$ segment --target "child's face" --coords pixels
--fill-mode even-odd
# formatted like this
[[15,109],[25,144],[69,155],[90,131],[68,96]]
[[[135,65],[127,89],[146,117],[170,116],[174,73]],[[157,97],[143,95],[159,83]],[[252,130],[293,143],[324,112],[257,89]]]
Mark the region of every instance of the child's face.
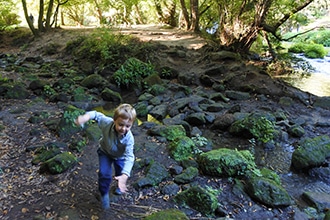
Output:
[[124,119],[120,117],[118,118],[114,121],[115,125],[115,129],[120,136],[125,135],[131,128],[133,123],[132,121],[128,119]]

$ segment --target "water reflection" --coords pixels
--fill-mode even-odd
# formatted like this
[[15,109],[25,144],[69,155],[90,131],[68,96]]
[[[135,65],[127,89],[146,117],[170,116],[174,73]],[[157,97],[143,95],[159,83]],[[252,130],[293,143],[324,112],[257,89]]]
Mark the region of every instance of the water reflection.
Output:
[[318,96],[330,96],[330,57],[326,57],[323,59],[309,59],[301,55],[296,55],[297,57],[302,59],[308,62],[314,69],[311,73],[304,76],[305,77],[297,76],[293,76],[295,77],[290,76],[286,78],[284,78],[285,81],[289,83],[293,86],[302,90]]

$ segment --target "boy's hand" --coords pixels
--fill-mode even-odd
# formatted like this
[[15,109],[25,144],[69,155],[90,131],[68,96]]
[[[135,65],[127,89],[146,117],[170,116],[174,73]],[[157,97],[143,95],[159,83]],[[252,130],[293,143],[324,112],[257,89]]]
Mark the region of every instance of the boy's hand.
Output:
[[78,118],[74,120],[74,123],[78,126],[84,127],[83,126],[86,122],[90,120],[90,116],[87,114],[83,114],[85,115],[81,115],[77,117]]
[[126,193],[128,190],[126,184],[128,177],[126,174],[123,174],[119,176],[115,176],[115,179],[118,180],[118,186],[120,190],[122,193]]

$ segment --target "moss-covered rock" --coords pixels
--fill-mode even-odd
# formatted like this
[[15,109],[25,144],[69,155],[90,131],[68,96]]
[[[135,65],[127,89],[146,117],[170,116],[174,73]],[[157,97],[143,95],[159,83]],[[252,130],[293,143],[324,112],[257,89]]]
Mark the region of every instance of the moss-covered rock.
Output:
[[112,90],[108,88],[106,88],[101,92],[101,96],[103,100],[107,101],[111,101],[119,103],[121,103],[123,100],[120,93]]
[[154,73],[144,78],[144,82],[150,87],[149,91],[154,95],[158,95],[164,93],[166,90],[166,88],[160,84],[163,84],[163,82],[158,73]]
[[141,101],[141,102],[136,103],[134,106],[135,110],[136,108],[137,117],[146,117],[148,113],[148,103],[146,102]]
[[189,167],[183,171],[184,172],[174,177],[174,182],[180,184],[185,184],[190,182],[193,181],[194,178],[198,176],[199,172],[197,168],[193,167]]
[[174,140],[170,142],[168,146],[170,154],[175,160],[180,161],[194,156],[195,143],[192,140],[192,139],[186,136],[181,136],[174,139]]
[[292,205],[292,201],[291,198],[287,192],[283,187],[273,180],[263,177],[253,177],[255,178],[250,178],[247,182],[246,188],[246,192],[250,195],[249,196],[269,207],[275,207],[288,206]]
[[107,83],[106,81],[101,75],[97,74],[92,74],[88,76],[81,82],[82,87],[83,86],[89,88],[103,88]]
[[148,129],[148,134],[153,135],[161,136],[166,138],[169,141],[173,141],[175,138],[183,136],[186,136],[186,132],[184,127],[181,125],[172,125],[166,126],[162,125],[158,125],[156,126],[155,126],[149,130]]
[[216,195],[210,191],[199,186],[194,186],[176,195],[174,199],[178,204],[183,206],[187,205],[192,208],[200,212],[204,215],[213,215],[215,210],[217,209],[218,205],[217,195]]
[[256,138],[256,140],[265,143],[273,139],[274,138],[275,126],[273,122],[277,120],[276,119],[274,115],[268,114],[262,114],[252,113],[243,118],[238,120],[231,124],[229,128],[229,132],[234,135],[249,138]]
[[6,88],[8,89],[5,95],[6,98],[11,99],[25,99],[29,96],[29,92],[28,91],[24,85],[20,83],[15,83],[11,85]]
[[179,220],[189,220],[189,219],[185,214],[185,213],[177,209],[165,209],[167,210],[162,210],[158,212],[156,212],[144,218],[144,220],[174,220],[172,219]]
[[77,163],[77,159],[76,156],[69,152],[64,152],[60,154],[59,154],[43,163],[40,168],[40,172],[49,172],[52,174],[57,174],[65,172],[67,170],[72,167]]
[[251,171],[252,173],[256,168],[256,164],[255,164],[253,155],[247,150],[240,151],[224,148],[219,148],[221,149],[212,150],[208,152],[200,154],[197,159],[199,167],[203,174],[207,175],[223,177],[223,176],[228,177],[233,177],[237,176],[244,175]]
[[61,153],[61,150],[59,148],[53,147],[55,148],[46,149],[48,148],[42,148],[38,150],[39,154],[38,152],[34,158],[33,157],[32,164],[34,164],[35,165],[46,161],[51,158],[52,158]]
[[309,168],[318,166],[325,162],[326,158],[330,156],[330,140],[329,136],[325,135],[313,138],[308,138],[303,140],[299,143],[299,147],[293,152],[292,159],[292,165],[295,169],[300,170],[307,169]]
[[147,167],[146,172],[146,176],[141,178],[133,184],[136,189],[140,188],[152,186],[156,186],[157,185],[164,179],[169,176],[167,169],[161,164],[157,162],[153,162]]
[[260,170],[260,174],[264,177],[268,179],[273,180],[275,183],[280,184],[281,184],[281,181],[279,176],[273,171],[267,168],[263,168]]

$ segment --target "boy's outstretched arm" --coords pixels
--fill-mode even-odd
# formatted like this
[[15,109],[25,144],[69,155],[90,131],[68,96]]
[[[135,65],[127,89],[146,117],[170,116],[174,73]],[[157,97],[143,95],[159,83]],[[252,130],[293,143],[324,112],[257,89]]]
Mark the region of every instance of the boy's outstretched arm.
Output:
[[78,116],[76,120],[74,121],[77,126],[81,126],[83,125],[90,120],[90,116],[87,112],[86,114]]

